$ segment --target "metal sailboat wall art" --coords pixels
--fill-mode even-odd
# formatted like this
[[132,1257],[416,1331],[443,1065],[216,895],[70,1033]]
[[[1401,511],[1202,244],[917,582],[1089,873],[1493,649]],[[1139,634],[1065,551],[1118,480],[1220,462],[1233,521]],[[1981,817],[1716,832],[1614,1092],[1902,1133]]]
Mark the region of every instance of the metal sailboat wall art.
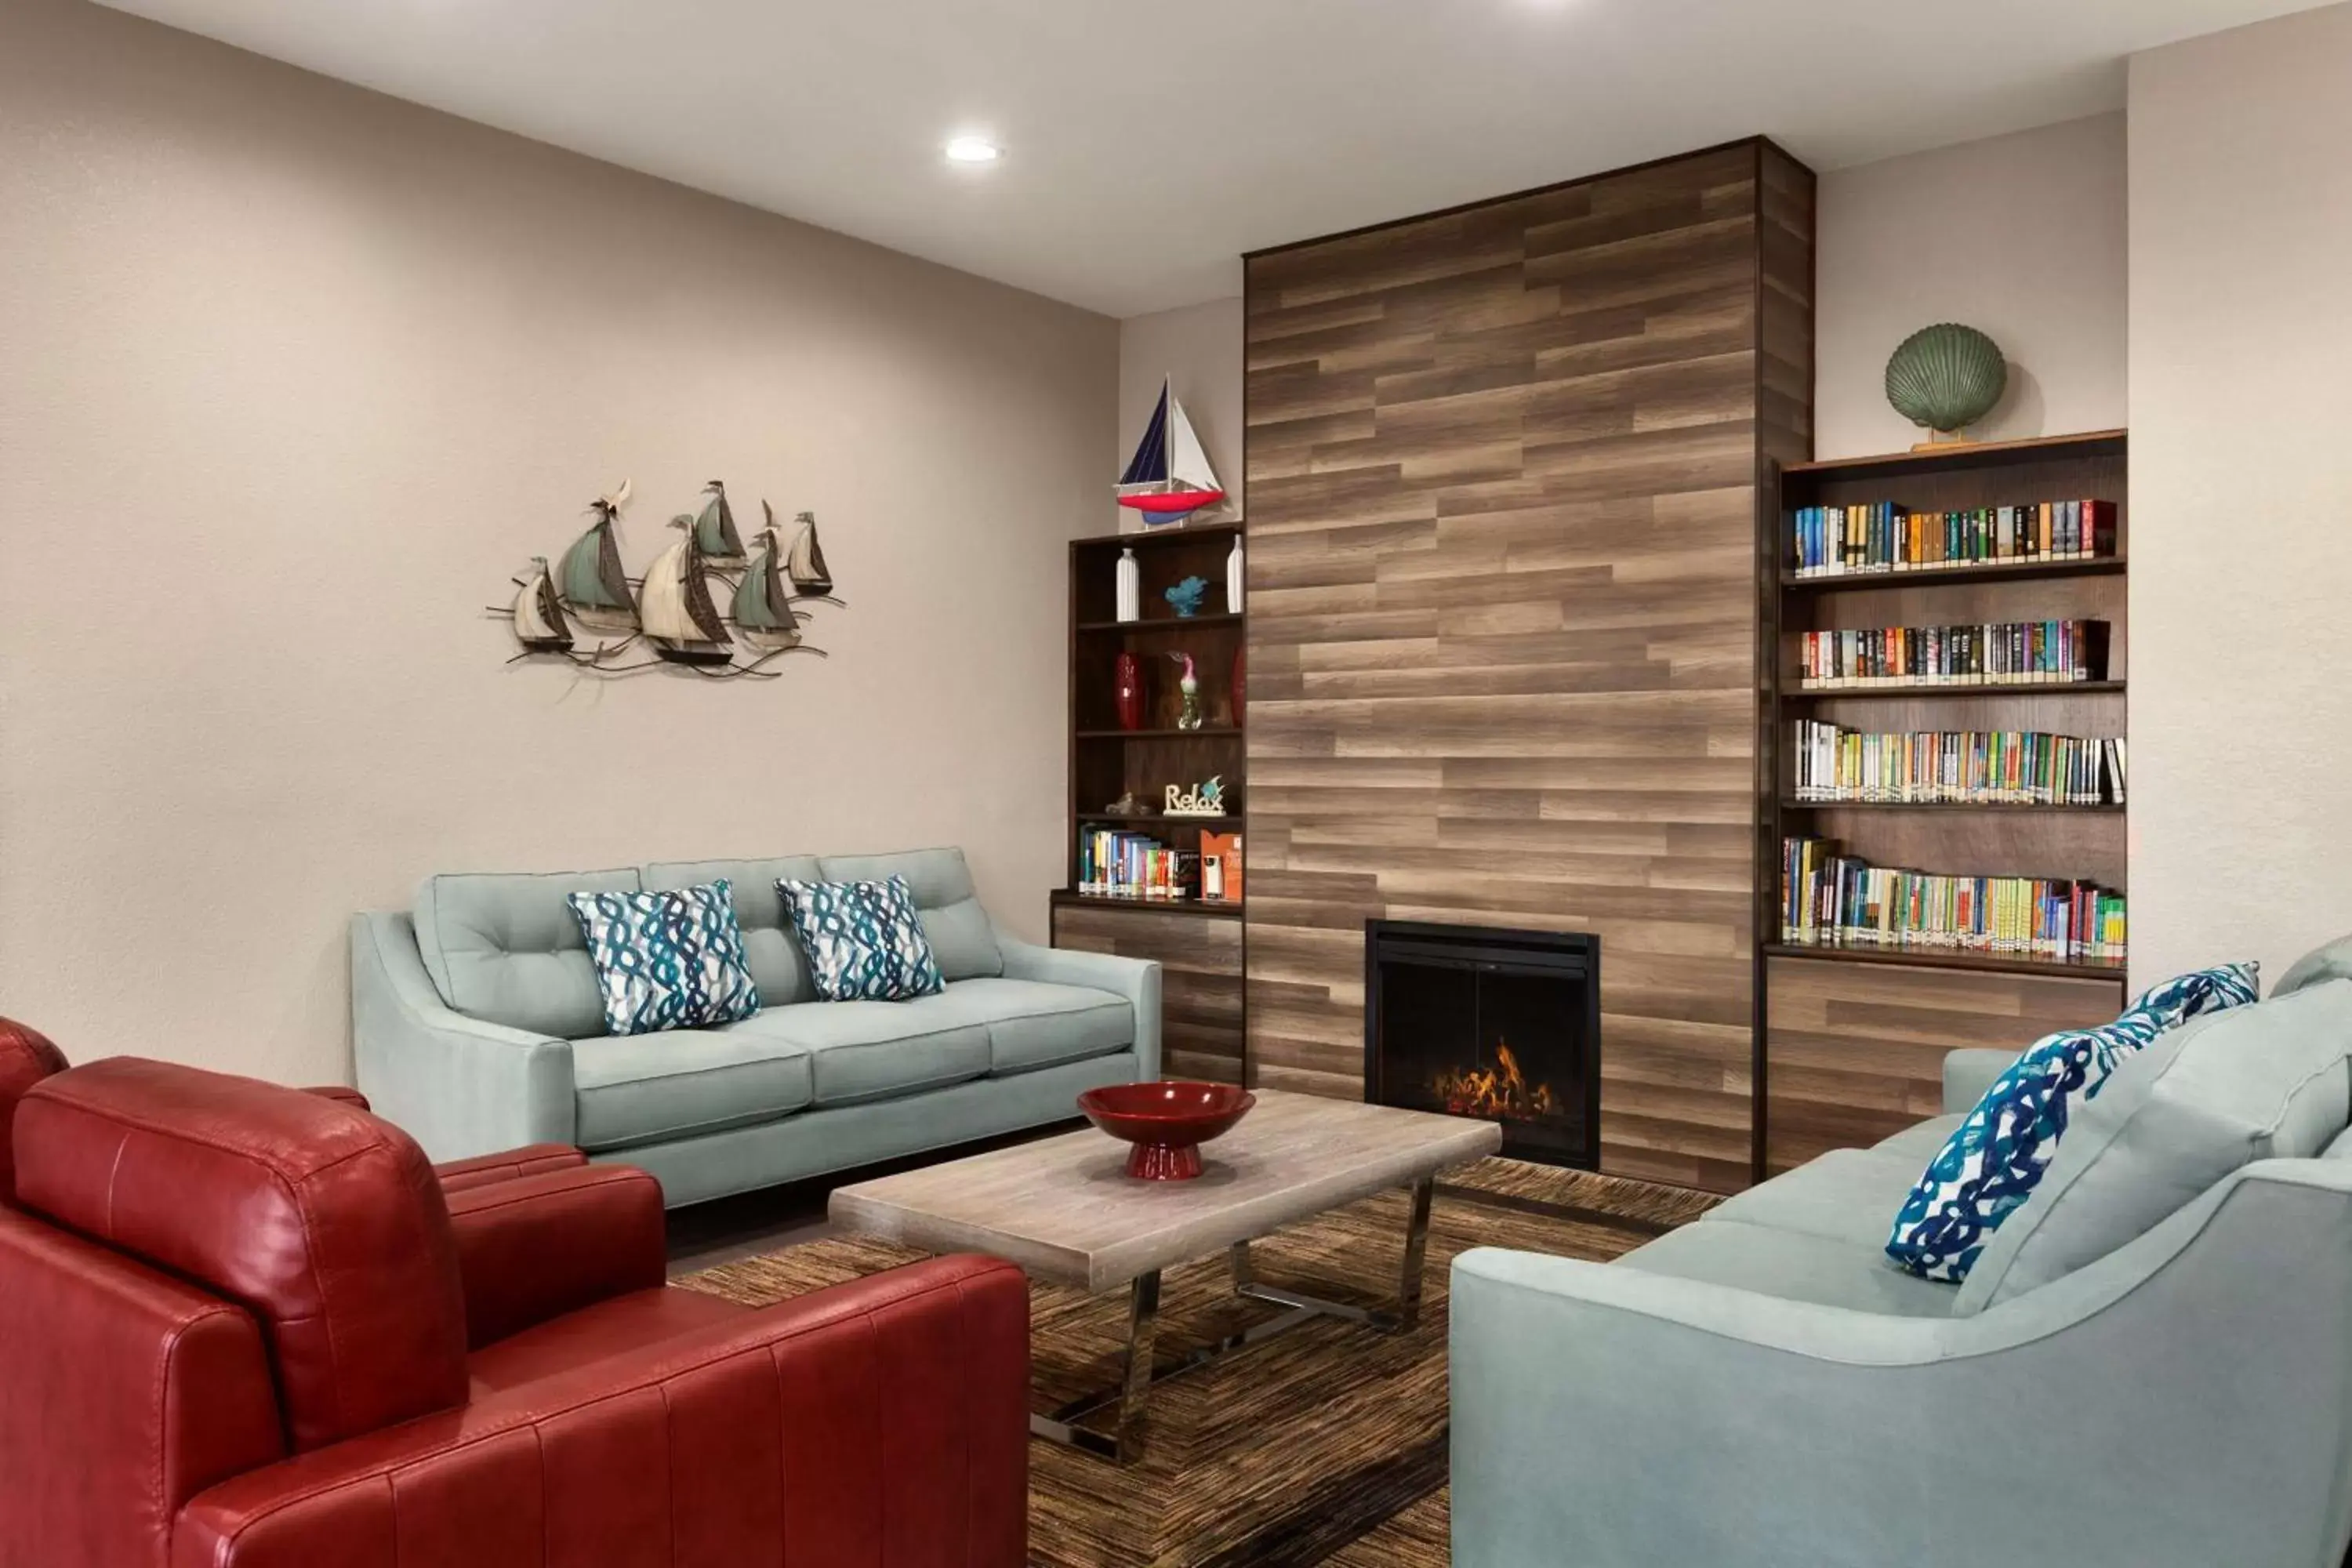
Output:
[[1226,495],[1168,377],[1163,377],[1162,390],[1146,428],[1115,489],[1118,505],[1138,510],[1148,528],[1181,525],[1200,511],[1223,502]]
[[559,658],[586,673],[618,676],[667,668],[707,679],[775,678],[772,663],[786,653],[826,654],[805,640],[805,604],[842,605],[817,541],[813,513],[801,512],[789,543],[771,504],[761,502],[767,525],[747,552],[720,480],[706,485],[699,510],[672,518],[677,536],[648,566],[642,579],[630,579],[623,569],[617,524],[631,492],[627,480],[590,504],[591,523],[551,568],[546,557],[533,557],[509,604],[488,610],[509,623],[520,649],[508,662]]

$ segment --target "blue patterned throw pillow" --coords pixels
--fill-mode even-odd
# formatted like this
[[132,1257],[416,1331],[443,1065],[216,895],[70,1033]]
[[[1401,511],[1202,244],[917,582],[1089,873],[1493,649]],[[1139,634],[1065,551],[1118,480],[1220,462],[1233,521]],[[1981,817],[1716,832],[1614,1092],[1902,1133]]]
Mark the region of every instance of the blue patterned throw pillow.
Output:
[[809,882],[783,879],[776,884],[790,913],[819,994],[828,1001],[868,1000],[898,1001],[939,994],[946,988],[940,967],[923,929],[909,885],[903,876],[892,876],[886,881]]
[[2040,1040],[1998,1078],[1927,1166],[1896,1216],[1885,1251],[1900,1268],[1927,1279],[1962,1281],[2003,1219],[2027,1200],[2055,1155],[2074,1097],[2095,1098],[2117,1066],[2182,1019],[2179,1012],[2137,1008],[2098,1028],[2063,1030]]
[[582,928],[602,991],[607,1030],[612,1036],[630,1036],[733,1022],[760,1011],[761,998],[749,969],[729,881],[664,891],[572,893],[567,899]]
[[2125,1010],[2178,1011],[2183,1019],[2257,1002],[2259,994],[2259,961],[2248,961],[2186,973],[2149,988]]

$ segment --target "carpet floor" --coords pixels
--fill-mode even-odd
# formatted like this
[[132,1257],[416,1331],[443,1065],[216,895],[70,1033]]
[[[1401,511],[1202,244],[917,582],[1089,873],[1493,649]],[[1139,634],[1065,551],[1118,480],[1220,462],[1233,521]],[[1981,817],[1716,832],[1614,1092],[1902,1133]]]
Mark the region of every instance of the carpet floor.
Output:
[[[1390,1336],[1325,1319],[1153,1388],[1141,1460],[1120,1468],[1048,1443],[1032,1441],[1031,1561],[1054,1568],[1418,1568],[1447,1563],[1446,1282],[1451,1258],[1472,1247],[1494,1246],[1606,1260],[1703,1213],[1717,1200],[1708,1194],[1494,1158],[1449,1174],[1433,1203],[1423,1315],[1415,1330]],[[1402,1190],[1376,1196],[1277,1233],[1252,1247],[1261,1281],[1372,1307],[1392,1302],[1409,1208]],[[1126,1292],[1090,1297],[1066,1287],[1032,1283],[1034,1401],[1040,1412],[1115,1383],[1124,1345]],[[914,1260],[919,1254],[866,1239],[834,1237],[715,1267],[677,1283],[751,1305],[765,1305]],[[1278,1313],[1279,1308],[1234,1297],[1222,1257],[1165,1273],[1158,1341],[1161,1360]]]

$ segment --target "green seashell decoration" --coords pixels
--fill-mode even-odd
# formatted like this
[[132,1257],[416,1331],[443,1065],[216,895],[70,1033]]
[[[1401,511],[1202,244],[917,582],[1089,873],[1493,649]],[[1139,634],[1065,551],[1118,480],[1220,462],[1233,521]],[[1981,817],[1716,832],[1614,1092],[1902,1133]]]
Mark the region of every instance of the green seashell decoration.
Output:
[[1958,432],[1981,419],[1998,404],[2006,388],[2007,366],[2000,347],[1982,331],[1953,323],[1940,323],[1925,328],[1901,342],[1888,361],[1885,379],[1886,396],[1895,409],[1915,424],[1940,433]]

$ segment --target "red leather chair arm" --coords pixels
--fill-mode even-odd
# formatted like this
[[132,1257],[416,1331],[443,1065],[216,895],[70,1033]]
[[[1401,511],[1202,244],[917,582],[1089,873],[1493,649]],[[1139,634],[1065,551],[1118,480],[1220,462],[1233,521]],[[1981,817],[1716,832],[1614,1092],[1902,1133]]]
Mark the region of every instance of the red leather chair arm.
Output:
[[173,1277],[29,1215],[0,1207],[0,1564],[112,1564],[163,1563],[180,1507],[204,1489],[283,1458],[287,1447],[260,1328],[250,1314]]
[[445,1193],[464,1287],[469,1346],[477,1348],[610,1297],[663,1286],[667,1273],[666,1228],[661,1186],[650,1174],[633,1167],[581,1165]]
[[301,1092],[345,1104],[365,1112],[371,1110],[370,1102],[362,1093],[354,1088],[338,1085],[307,1087]]
[[544,1143],[438,1164],[433,1167],[446,1194],[523,1177],[580,1167],[588,1163],[585,1153],[568,1144]]
[[195,1499],[182,1514],[173,1544],[173,1568],[312,1568],[330,1562],[384,1568],[491,1568],[517,1563],[861,1564],[861,1568],[1024,1568],[1027,1499],[1027,1293],[1018,1269],[989,1259],[953,1257],[927,1262],[825,1290],[689,1335],[243,1475]]

